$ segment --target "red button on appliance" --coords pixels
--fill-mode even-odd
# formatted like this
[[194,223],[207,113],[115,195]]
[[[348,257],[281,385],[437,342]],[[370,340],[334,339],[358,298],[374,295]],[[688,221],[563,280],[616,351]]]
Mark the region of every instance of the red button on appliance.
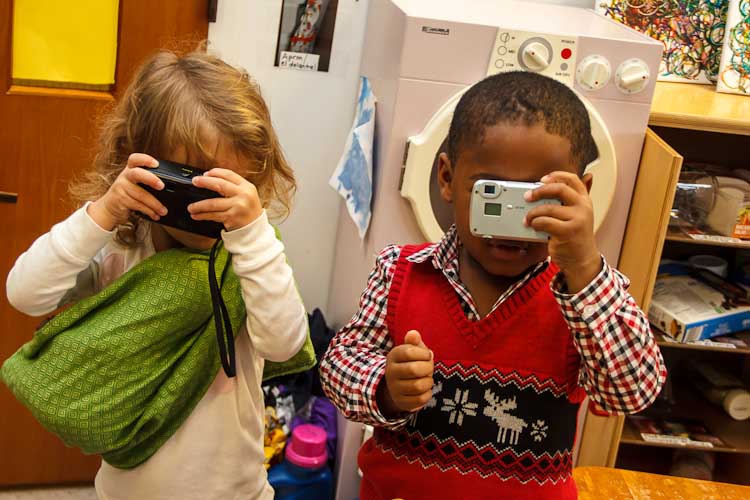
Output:
[[566,48],[561,51],[561,56],[562,58],[567,60],[568,59],[572,56],[572,51],[570,50],[572,49]]

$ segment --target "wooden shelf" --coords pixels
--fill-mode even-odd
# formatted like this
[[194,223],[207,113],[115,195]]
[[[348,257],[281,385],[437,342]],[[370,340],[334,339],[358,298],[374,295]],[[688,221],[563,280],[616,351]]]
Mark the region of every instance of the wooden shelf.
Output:
[[[733,348],[699,344],[685,343],[667,340],[668,336],[652,326],[657,342],[660,347],[665,347],[679,349],[714,352],[732,353],[739,354],[750,354],[750,332],[736,333],[732,335],[742,340],[749,346],[745,347],[737,347]],[[714,339],[720,341],[722,338]]]
[[[669,241],[699,245],[710,246],[715,246],[727,248],[750,249],[750,241],[727,241],[704,239],[695,239],[684,233],[679,231],[680,230],[669,229],[667,233],[666,240]],[[713,237],[717,235],[709,235]]]
[[[700,446],[682,445],[646,441],[642,439],[639,432],[630,420],[626,417],[621,438],[621,444],[658,448],[685,449],[713,452],[743,453],[743,451],[733,448],[716,446],[709,448]],[[750,449],[746,452],[750,453]]]
[[697,446],[685,446],[673,444],[648,442],[643,440],[637,428],[626,417],[621,438],[621,444],[652,447],[680,449],[694,449],[704,451],[743,454],[750,454],[750,420],[737,421],[728,416],[722,409],[706,400],[693,387],[677,386],[675,390],[676,404],[673,415],[664,418],[700,420],[706,426],[708,430],[724,442],[726,446],[715,446],[708,448]]
[[746,135],[750,135],[750,97],[741,95],[718,93],[713,85],[705,85],[665,82],[658,82],[654,93],[649,125]]
[[[711,452],[750,454],[750,443],[746,442],[748,438],[740,442],[740,446],[719,446],[707,447],[686,445],[682,445],[654,442],[649,442],[642,439],[639,432],[631,422],[626,417],[620,442],[622,444],[647,447],[680,449],[687,449]],[[726,442],[725,435],[727,433],[716,432],[716,435]],[[749,425],[745,433],[750,435],[750,425]],[[743,437],[739,435],[739,440]],[[710,430],[715,431],[709,427]]]

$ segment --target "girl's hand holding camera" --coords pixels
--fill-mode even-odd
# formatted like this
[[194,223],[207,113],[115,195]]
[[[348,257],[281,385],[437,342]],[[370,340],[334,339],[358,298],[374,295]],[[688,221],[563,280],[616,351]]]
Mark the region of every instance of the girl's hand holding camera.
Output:
[[215,168],[205,172],[203,176],[195,177],[192,183],[197,187],[212,190],[222,195],[222,198],[214,198],[197,202],[188,206],[188,210],[194,220],[208,220],[222,223],[228,232],[246,226],[261,216],[263,209],[255,186],[237,173],[231,170],[219,168]]
[[561,201],[563,205],[541,205],[529,211],[524,223],[538,231],[543,231],[550,235],[548,246],[549,254],[553,262],[561,269],[565,276],[569,293],[578,293],[590,283],[601,271],[602,264],[601,255],[596,245],[593,228],[593,205],[586,186],[581,178],[574,173],[557,171],[549,174],[540,180],[544,185],[526,194],[525,198],[528,202],[543,199],[556,199]]
[[[127,164],[105,194],[88,207],[89,214],[99,226],[109,231],[127,222],[133,211],[141,212],[157,222],[167,213],[167,208],[155,197],[137,184],[147,185],[156,190],[162,190],[165,184],[155,175],[146,169],[158,167],[158,161],[151,156],[141,153],[134,153],[129,156]],[[215,198],[194,203],[188,206],[188,210],[194,220],[208,220],[222,223],[228,231],[246,226],[258,218],[263,210],[256,187],[234,171],[220,168],[215,168],[192,180],[196,187],[208,189],[221,194],[222,198]]]
[[164,183],[152,173],[141,167],[154,168],[158,166],[157,160],[148,155],[140,153],[134,153],[129,156],[127,164],[105,194],[89,206],[88,213],[99,226],[108,231],[114,230],[118,225],[125,224],[128,220],[132,211],[138,211],[157,221],[163,216],[167,214],[167,209],[152,195],[137,184],[145,184],[157,190],[164,189]]

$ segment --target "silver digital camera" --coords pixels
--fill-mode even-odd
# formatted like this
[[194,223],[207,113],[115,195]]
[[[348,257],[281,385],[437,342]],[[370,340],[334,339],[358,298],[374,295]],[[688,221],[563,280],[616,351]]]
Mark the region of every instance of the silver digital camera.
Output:
[[475,182],[471,197],[470,225],[472,234],[479,237],[526,241],[545,241],[549,240],[549,235],[524,226],[523,221],[527,213],[536,206],[548,204],[561,205],[560,200],[546,199],[530,202],[524,201],[524,194],[528,191],[540,187],[541,183],[488,180],[480,179]]

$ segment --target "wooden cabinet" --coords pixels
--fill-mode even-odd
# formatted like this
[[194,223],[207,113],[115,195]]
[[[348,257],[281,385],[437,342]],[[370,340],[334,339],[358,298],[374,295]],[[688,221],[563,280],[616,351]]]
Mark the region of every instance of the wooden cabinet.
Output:
[[[662,258],[683,259],[696,254],[712,254],[733,261],[737,251],[750,250],[750,242],[701,241],[668,229],[668,224],[682,162],[703,162],[750,170],[750,98],[717,93],[710,87],[698,85],[659,83],[655,94],[649,129],[647,133],[620,260],[620,268],[632,281],[631,292],[644,310],[649,308],[659,263]],[[676,343],[654,329],[671,378],[674,404],[670,406],[669,417],[698,419],[726,444],[708,450],[715,458],[714,480],[750,485],[750,420],[735,421],[720,408],[707,401],[688,382],[685,367],[704,361],[722,366],[750,386],[750,348],[726,348]],[[645,442],[627,417],[604,417],[588,414],[584,427],[577,465],[601,465],[664,474],[670,471],[674,450],[689,447]],[[750,343],[750,333],[740,333],[739,337]]]

